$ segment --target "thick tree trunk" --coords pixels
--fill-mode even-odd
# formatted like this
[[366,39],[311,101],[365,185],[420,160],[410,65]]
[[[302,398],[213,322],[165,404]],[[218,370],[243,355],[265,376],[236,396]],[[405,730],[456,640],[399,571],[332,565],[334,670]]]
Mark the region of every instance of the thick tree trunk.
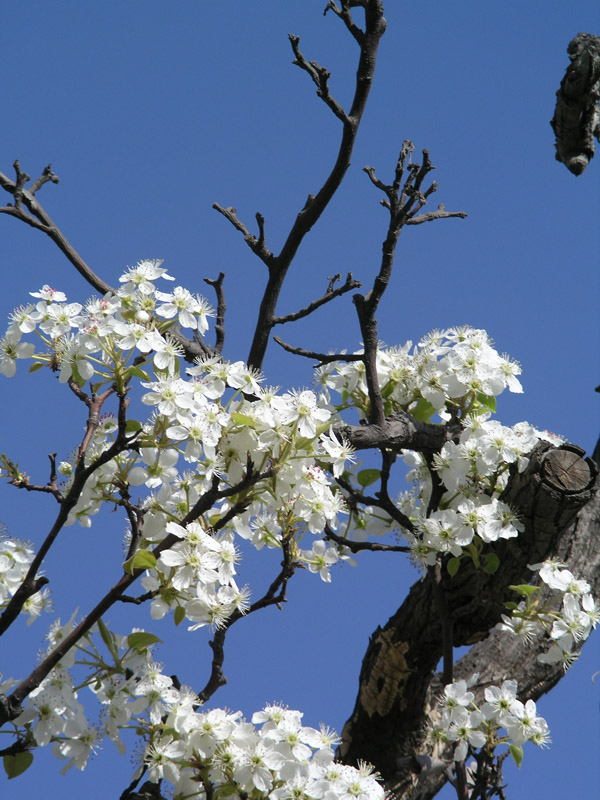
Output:
[[[532,574],[527,565],[557,554],[566,561],[574,573],[588,580],[597,596],[600,592],[600,494],[597,490],[597,464],[583,457],[583,451],[569,444],[557,449],[544,442],[535,449],[526,472],[512,475],[502,499],[517,508],[526,529],[516,539],[498,541],[495,551],[501,560],[499,569],[492,577],[463,564],[454,579],[444,571],[443,586],[453,624],[454,646],[477,643],[455,666],[454,679],[480,673],[475,696],[481,696],[486,685],[510,678],[518,679],[520,692],[535,699],[555,685],[564,673],[561,665],[544,665],[536,657],[544,649],[542,638],[526,649],[519,639],[493,629],[505,610],[504,601],[516,598],[509,585],[531,581]],[[424,755],[443,760],[449,753],[433,753],[426,737],[427,726],[435,717],[435,699],[442,686],[440,675],[434,675],[442,654],[442,629],[431,580],[422,580],[414,585],[402,606],[383,628],[379,628],[372,634],[360,673],[359,691],[354,711],[344,728],[339,756],[345,763],[355,764],[360,759],[369,760],[378,769],[397,800],[423,800],[434,797],[446,780],[445,771],[426,768],[414,756]]]

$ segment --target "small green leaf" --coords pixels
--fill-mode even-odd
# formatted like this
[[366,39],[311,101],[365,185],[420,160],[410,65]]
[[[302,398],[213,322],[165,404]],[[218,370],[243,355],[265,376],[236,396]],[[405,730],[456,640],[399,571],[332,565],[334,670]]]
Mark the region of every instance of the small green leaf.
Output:
[[395,386],[394,382],[389,381],[381,391],[381,395],[383,399],[389,398],[393,393]]
[[113,636],[101,618],[98,621],[98,626],[100,633],[101,637],[108,649],[112,652],[114,644]]
[[509,748],[510,753],[518,768],[520,768],[521,764],[523,760],[523,750],[522,746],[511,744]]
[[138,550],[134,555],[123,564],[123,568],[126,573],[132,575],[135,570],[140,569],[149,569],[156,566],[156,558],[150,551],[144,550]]
[[155,635],[144,631],[138,631],[131,634],[127,637],[128,646],[132,649],[139,653],[143,653],[150,646],[157,643],[162,643],[161,639]]
[[493,413],[495,413],[497,408],[497,401],[495,395],[490,395],[480,394],[476,397],[479,404]]
[[126,423],[126,433],[133,433],[138,431],[142,429],[142,424],[138,421],[134,419],[129,419]]
[[491,575],[495,573],[498,569],[500,563],[500,559],[498,557],[495,553],[489,553],[484,556],[484,560],[483,571],[487,574]]
[[237,412],[232,412],[231,416],[233,420],[236,424],[244,427],[248,427],[252,429],[256,429],[256,421],[250,416]]
[[28,371],[30,374],[35,372],[42,368],[44,365],[44,363],[39,361],[35,361],[30,367]]
[[522,584],[520,585],[510,585],[509,588],[528,598],[533,596],[536,593],[540,591],[540,587],[526,584]]
[[15,755],[4,755],[3,762],[5,771],[9,779],[15,778],[24,773],[31,765],[33,761],[33,754],[29,750]]
[[372,484],[378,480],[381,475],[381,471],[377,469],[365,469],[360,471],[357,475],[357,479],[360,485],[364,488]]
[[126,377],[136,377],[142,380],[150,381],[150,375],[139,367],[137,366],[130,366],[126,372]]
[[176,606],[174,613],[174,621],[176,626],[180,625],[185,617],[185,610],[183,606]]
[[460,564],[460,559],[456,557],[453,557],[448,560],[447,567],[448,574],[452,577],[456,575],[459,570]]
[[409,413],[417,420],[423,422],[429,422],[432,416],[436,413],[436,409],[433,405],[423,398],[420,398],[417,402],[416,406]]

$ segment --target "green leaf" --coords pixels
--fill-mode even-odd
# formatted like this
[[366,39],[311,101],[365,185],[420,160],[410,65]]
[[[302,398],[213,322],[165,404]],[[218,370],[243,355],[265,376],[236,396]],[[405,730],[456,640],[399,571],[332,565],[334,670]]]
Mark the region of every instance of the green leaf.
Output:
[[30,367],[28,371],[30,374],[35,372],[42,368],[44,365],[44,363],[39,361],[35,361]]
[[33,753],[26,751],[13,755],[5,755],[3,759],[4,767],[6,773],[9,779],[15,778],[24,773],[31,765],[33,761]]
[[109,650],[113,653],[114,641],[113,636],[101,618],[97,622],[100,633],[102,639]]
[[142,380],[149,381],[151,380],[150,376],[148,373],[137,366],[130,366],[126,372],[126,377],[136,377]]
[[540,591],[540,587],[526,584],[522,584],[520,585],[510,585],[509,588],[528,598],[533,596],[536,593]]
[[520,768],[521,764],[523,760],[523,750],[522,746],[511,744],[509,747],[509,751],[518,768]]
[[416,406],[409,413],[417,420],[423,422],[429,422],[432,416],[436,413],[436,409],[433,405],[423,398],[420,398],[417,402]]
[[495,553],[489,553],[484,556],[484,560],[483,571],[487,574],[493,575],[498,569],[500,563],[500,559],[498,557]]
[[138,431],[142,429],[142,424],[138,421],[134,419],[129,419],[126,423],[126,427],[125,429],[126,433],[133,433]]
[[357,475],[357,479],[360,485],[364,488],[372,484],[378,480],[381,475],[381,471],[377,469],[365,469],[360,471]]
[[256,421],[251,417],[238,412],[232,412],[231,416],[233,420],[236,424],[244,427],[248,427],[252,429],[256,429]]
[[123,564],[123,568],[126,573],[132,575],[135,570],[140,569],[149,569],[156,566],[156,558],[151,551],[144,550],[138,550],[134,555]]
[[448,560],[447,567],[448,574],[452,577],[456,575],[459,570],[460,564],[460,559],[456,557],[453,557]]
[[162,643],[161,639],[155,635],[144,631],[138,631],[130,634],[127,638],[128,646],[132,649],[139,653],[142,653],[150,646],[157,643]]
[[185,610],[183,606],[177,606],[174,612],[174,620],[176,627],[182,622],[185,617]]
[[389,381],[381,391],[381,395],[383,399],[389,398],[393,393],[395,386],[395,382]]
[[480,394],[476,397],[479,404],[493,413],[495,413],[497,408],[497,401],[495,395],[490,395]]

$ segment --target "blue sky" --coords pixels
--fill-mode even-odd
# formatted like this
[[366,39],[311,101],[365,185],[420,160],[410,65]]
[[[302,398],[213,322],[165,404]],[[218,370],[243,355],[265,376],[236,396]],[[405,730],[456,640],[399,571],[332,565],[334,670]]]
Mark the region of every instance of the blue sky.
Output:
[[[241,238],[211,206],[214,201],[234,207],[251,229],[256,211],[265,215],[268,244],[277,252],[307,194],[319,188],[338,146],[339,123],[316,97],[310,79],[293,65],[287,33],[300,34],[303,53],[330,69],[332,91],[341,103],[349,102],[356,59],[355,45],[334,15],[322,16],[325,0],[206,1],[32,2],[2,5],[4,100],[0,130],[0,170],[10,175],[14,158],[35,178],[50,161],[62,182],[42,189],[40,201],[88,263],[111,284],[128,264],[160,257],[183,286],[204,292],[203,278],[224,271],[228,307],[226,356],[233,361],[246,356],[266,275]],[[380,335],[389,345],[417,339],[433,328],[467,323],[488,329],[499,349],[522,362],[525,394],[500,399],[499,418],[508,425],[525,418],[592,451],[598,432],[598,210],[600,154],[579,179],[555,161],[551,125],[556,90],[567,64],[566,44],[580,31],[598,33],[600,13],[594,0],[565,1],[400,3],[387,0],[388,29],[382,40],[374,86],[345,184],[298,253],[278,310],[291,312],[323,293],[328,275],[350,271],[367,286],[375,273],[387,219],[361,167],[372,164],[382,180],[390,179],[403,138],[430,150],[439,189],[433,200],[470,216],[409,228],[400,237],[392,285],[381,306]],[[214,697],[214,703],[250,712],[276,699],[303,710],[308,725],[322,720],[340,729],[353,708],[361,659],[371,632],[395,611],[415,575],[401,560],[367,555],[356,569],[339,568],[330,587],[303,573],[294,580],[286,608],[249,618],[231,631],[225,667],[230,683]],[[554,734],[551,752],[528,746],[522,771],[508,770],[511,798],[589,795],[598,782],[597,754],[600,743],[600,688],[590,679],[600,665],[598,633],[563,682],[539,705]],[[77,443],[83,422],[73,400],[44,372],[29,376],[22,374],[1,386],[0,450],[19,455],[28,473],[45,481],[48,452],[67,452]],[[62,619],[92,606],[116,573],[125,522],[107,513],[88,530],[68,529],[46,566]],[[3,315],[46,282],[64,290],[72,300],[84,300],[92,293],[52,243],[39,233],[2,214],[0,221]],[[43,780],[47,798],[116,798],[129,781],[133,766],[108,745],[82,775],[59,776],[59,762],[40,752],[31,771],[5,789],[13,800],[27,800]],[[277,332],[286,340],[310,349],[355,348],[360,336],[350,296],[305,321]],[[1,486],[1,517],[13,535],[39,542],[49,526],[51,500]],[[195,687],[203,684],[208,666],[207,634],[172,633],[168,624],[157,632],[169,641],[168,668]],[[27,675],[46,627],[44,619],[30,628],[18,624],[7,640],[0,670],[16,677]],[[272,344],[264,366],[268,384],[310,386],[312,364],[283,354]],[[278,563],[275,555],[249,560],[247,574],[257,587],[267,585]],[[144,611],[129,624],[150,625]],[[126,631],[112,614],[114,629]]]

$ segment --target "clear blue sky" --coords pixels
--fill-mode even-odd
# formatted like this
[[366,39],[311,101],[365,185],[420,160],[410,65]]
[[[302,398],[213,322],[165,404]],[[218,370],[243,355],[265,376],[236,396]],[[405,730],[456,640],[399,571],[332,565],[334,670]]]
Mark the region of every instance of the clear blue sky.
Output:
[[[232,205],[251,228],[256,210],[265,215],[268,243],[276,252],[307,194],[319,188],[337,148],[339,124],[316,97],[309,77],[293,66],[287,33],[300,34],[302,51],[331,70],[331,89],[341,103],[348,103],[357,55],[354,44],[334,15],[322,16],[325,0],[192,1],[127,0],[30,2],[1,4],[3,86],[0,169],[9,175],[14,158],[35,178],[50,161],[62,182],[42,189],[40,201],[88,263],[111,284],[127,264],[160,257],[183,286],[204,292],[203,277],[225,272],[228,309],[226,356],[232,360],[246,357],[266,272],[211,204]],[[566,44],[580,31],[599,33],[600,13],[596,0],[508,0],[502,3],[387,0],[388,30],[382,41],[374,87],[345,184],[300,251],[279,306],[281,313],[295,310],[323,293],[328,275],[350,271],[367,286],[376,270],[387,217],[361,167],[372,164],[382,179],[390,178],[403,138],[429,149],[440,189],[433,199],[470,216],[406,229],[399,244],[393,282],[380,311],[380,336],[389,344],[415,340],[433,328],[467,323],[488,329],[500,349],[522,362],[525,395],[501,399],[499,419],[509,424],[525,418],[592,451],[598,432],[598,211],[600,154],[578,179],[555,161],[551,127],[555,93],[568,62]],[[330,587],[303,573],[294,580],[284,612],[269,610],[240,623],[230,634],[225,665],[229,683],[212,702],[249,713],[274,699],[304,710],[307,725],[324,721],[340,729],[353,709],[360,664],[370,633],[396,610],[415,575],[398,559],[366,556],[357,568],[337,569]],[[598,633],[564,681],[538,705],[551,726],[554,742],[550,752],[527,746],[522,770],[508,770],[510,798],[592,796],[599,779],[600,686],[590,680],[600,665]],[[40,482],[47,478],[47,452],[67,452],[77,443],[84,422],[74,400],[44,372],[29,376],[1,382],[0,450],[21,456],[23,468]],[[88,530],[68,528],[46,566],[58,613],[66,620],[77,605],[83,614],[115,579],[125,521],[107,513]],[[0,216],[1,314],[6,314],[45,282],[65,290],[72,300],[85,300],[91,292],[49,239],[7,216]],[[108,744],[84,773],[61,777],[57,760],[36,751],[37,768],[0,790],[10,800],[30,800],[43,784],[45,798],[116,798],[129,781],[133,766]],[[319,350],[356,347],[360,338],[351,300],[347,296],[324,312],[279,333],[290,342]],[[54,513],[50,499],[1,486],[0,515],[13,535],[40,542]],[[161,656],[183,681],[199,688],[206,679],[209,652],[206,632],[172,634],[170,622],[157,631],[170,643]],[[17,627],[2,649],[1,672],[21,678],[29,672],[48,619]],[[265,364],[268,384],[309,386],[312,365],[280,353],[273,344]],[[257,588],[268,584],[278,564],[272,553],[241,568]],[[144,610],[130,624],[151,626]],[[108,616],[115,629],[126,633],[115,612]]]

